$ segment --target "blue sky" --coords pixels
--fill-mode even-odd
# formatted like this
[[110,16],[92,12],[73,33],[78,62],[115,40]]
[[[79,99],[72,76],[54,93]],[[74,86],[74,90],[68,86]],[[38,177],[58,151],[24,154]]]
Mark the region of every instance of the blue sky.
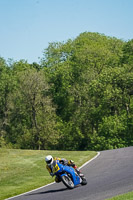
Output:
[[30,63],[35,62],[39,62],[43,55],[43,50],[48,47],[49,42],[59,42],[66,41],[69,39],[74,39],[81,33],[86,31],[89,32],[96,32],[128,41],[128,40],[133,39],[133,0],[0,0],[0,56],[7,60],[9,58],[10,58],[16,61],[23,59],[27,60]]

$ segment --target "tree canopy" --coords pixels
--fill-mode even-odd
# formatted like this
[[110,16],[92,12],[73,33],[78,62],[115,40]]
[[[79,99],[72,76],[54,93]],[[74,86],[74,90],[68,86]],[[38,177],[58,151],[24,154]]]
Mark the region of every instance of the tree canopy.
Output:
[[113,37],[109,37],[102,34],[86,32],[80,34],[76,39],[63,42],[54,42],[49,44],[48,48],[44,50],[40,65],[36,63],[30,64],[23,60],[14,62],[10,65],[2,58],[0,58],[0,146],[9,146],[15,148],[46,149],[79,150],[97,150],[110,149],[124,147],[133,145],[133,55],[133,40],[125,41]]

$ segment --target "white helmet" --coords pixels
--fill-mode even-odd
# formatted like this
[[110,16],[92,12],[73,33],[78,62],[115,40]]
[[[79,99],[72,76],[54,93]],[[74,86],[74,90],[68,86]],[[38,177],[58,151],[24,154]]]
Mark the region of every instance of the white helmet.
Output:
[[53,157],[50,155],[49,155],[45,157],[45,160],[48,166],[52,165],[53,161]]

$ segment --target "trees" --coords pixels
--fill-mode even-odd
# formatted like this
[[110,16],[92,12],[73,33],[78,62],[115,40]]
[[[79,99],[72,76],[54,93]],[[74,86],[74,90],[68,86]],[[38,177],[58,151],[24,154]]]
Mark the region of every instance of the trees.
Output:
[[11,71],[8,67],[4,59],[2,58],[0,58],[0,147],[4,145],[3,144],[7,143],[5,142],[6,132],[8,131],[9,123],[9,117],[8,119],[9,111],[9,101],[10,95],[13,89],[13,81]]
[[13,147],[21,148],[42,149],[47,149],[52,147],[55,148],[58,138],[57,125],[56,120],[55,109],[52,103],[50,95],[49,88],[44,71],[34,65],[31,65],[24,61],[14,62],[10,69],[5,63],[3,59],[1,70],[1,82],[0,86],[1,92],[1,97],[0,101],[1,109],[1,114],[0,119],[1,123],[1,143],[4,142],[13,145]]
[[[90,148],[91,149],[97,148],[101,149],[106,148],[115,148],[119,146],[128,145],[128,142],[124,139],[128,137],[127,124],[127,112],[129,114],[127,110],[127,105],[129,101],[127,87],[125,86],[126,82],[129,82],[129,73],[127,78],[128,69],[123,64],[122,59],[126,43],[116,38],[107,37],[97,33],[86,33],[81,34],[74,40],[69,43],[69,52],[68,51],[68,42],[57,45],[52,45],[52,52],[51,50],[51,45],[47,54],[48,56],[45,64],[48,68],[51,83],[53,83],[53,100],[58,105],[57,114],[64,121],[64,133],[62,137],[65,148],[86,149]],[[54,58],[58,58],[56,62],[49,62],[53,57],[53,51],[54,53]],[[64,60],[61,59],[61,55],[66,55]],[[94,145],[100,140],[101,145]],[[111,124],[114,120],[118,121],[112,125]],[[109,143],[106,146],[101,144]],[[108,125],[108,135],[107,132],[107,123]],[[58,56],[56,54],[57,51]]]
[[[56,130],[55,114],[55,110],[52,104],[51,99],[49,93],[49,88],[48,84],[46,80],[45,74],[43,70],[37,71],[36,69],[29,66],[29,68],[24,70],[25,71],[19,71],[17,72],[18,82],[17,88],[14,94],[14,112],[12,113],[12,117],[15,121],[14,126],[18,125],[16,131],[18,131],[19,132],[18,137],[18,142],[22,148],[28,147],[26,148],[40,149],[44,149],[48,148],[48,145],[54,146],[58,138],[58,134]],[[21,138],[20,136],[21,133]],[[52,140],[50,139],[53,138]]]
[[116,38],[108,37],[98,33],[90,33],[86,32],[81,34],[73,40],[68,40],[67,42],[51,43],[45,51],[40,65],[36,63],[30,64],[23,60],[17,62],[13,62],[9,67],[3,59],[0,60],[0,90],[1,94],[0,99],[0,120],[1,142],[11,144],[17,148],[47,149],[82,150],[90,149],[95,150],[110,149],[120,147],[128,146],[133,144],[133,91],[132,87],[133,83],[133,73],[132,52],[133,40],[125,42]]

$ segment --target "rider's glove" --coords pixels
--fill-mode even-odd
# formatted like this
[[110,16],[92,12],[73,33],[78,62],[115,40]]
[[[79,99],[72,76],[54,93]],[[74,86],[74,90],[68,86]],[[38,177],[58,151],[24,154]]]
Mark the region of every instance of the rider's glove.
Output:
[[72,160],[69,161],[71,162],[69,163],[74,164],[74,161]]
[[73,160],[69,160],[68,165],[74,167],[75,167],[75,164]]

